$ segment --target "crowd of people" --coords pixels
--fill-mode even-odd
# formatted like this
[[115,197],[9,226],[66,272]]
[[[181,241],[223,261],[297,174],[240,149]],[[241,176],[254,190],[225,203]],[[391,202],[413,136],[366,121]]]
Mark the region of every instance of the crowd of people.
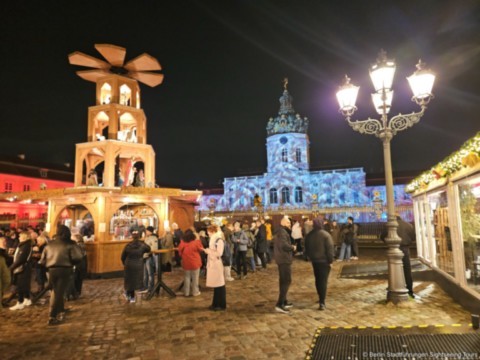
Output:
[[[201,224],[182,231],[175,222],[170,230],[168,227],[162,240],[155,236],[153,228],[132,230],[134,240],[126,246],[122,256],[122,261],[125,267],[125,298],[130,302],[135,302],[135,291],[142,293],[152,291],[157,261],[154,249],[171,249],[169,253],[162,254],[162,271],[169,271],[173,268],[182,268],[184,273],[183,296],[201,296],[199,284],[201,275],[206,278],[206,286],[214,288],[214,297],[210,308],[216,311],[226,309],[226,282],[235,280],[246,280],[249,275],[265,269],[273,260],[277,264],[279,276],[279,298],[275,307],[277,312],[288,313],[292,305],[287,299],[288,289],[291,282],[291,266],[294,255],[311,262],[314,272],[320,310],[326,310],[325,302],[330,265],[334,260],[345,261],[358,259],[358,226],[350,216],[346,225],[339,226],[335,220],[330,221],[322,216],[301,222],[284,217],[276,228],[272,230],[272,221],[257,218],[253,223],[237,221],[231,222],[225,221],[221,224],[208,226]],[[132,282],[133,277],[138,280]]]
[[[279,295],[274,309],[278,312],[288,314],[293,305],[288,299],[288,293],[292,278],[292,265],[294,257],[311,262],[318,298],[319,310],[325,310],[329,274],[333,262],[359,259],[358,240],[358,226],[350,216],[347,223],[341,226],[334,220],[330,221],[322,216],[300,222],[285,216],[275,228],[269,220],[257,219],[251,223],[237,221],[218,224],[203,224],[182,231],[176,223],[166,228],[163,236],[159,238],[153,227],[131,227],[132,241],[126,244],[120,257],[124,268],[124,296],[128,303],[136,302],[137,293],[154,292],[155,274],[159,271],[168,272],[175,268],[182,268],[184,275],[182,290],[184,296],[200,296],[200,276],[204,277],[206,286],[213,288],[212,311],[224,311],[227,307],[226,283],[235,280],[245,281],[249,275],[266,269],[274,261],[278,269],[279,283]],[[68,311],[64,304],[65,300],[78,298],[82,292],[82,284],[87,272],[87,260],[84,238],[93,234],[82,235],[80,230],[72,232],[65,225],[58,225],[56,234],[52,240],[43,229],[30,227],[20,231],[13,229],[6,232],[0,231],[0,299],[10,291],[19,299],[9,310],[18,311],[32,305],[32,294],[38,294],[50,290],[50,307],[48,325],[62,324]],[[399,235],[402,240],[401,249],[404,253],[404,271],[409,295],[413,297],[408,248],[415,235],[410,226],[399,218]],[[34,293],[31,288],[32,275],[37,286]]]
[[[0,230],[0,297],[3,301],[4,295],[10,294],[10,298],[17,297],[17,303],[9,308],[10,311],[20,311],[32,305],[33,295],[39,296],[49,289],[50,293],[50,307],[48,323],[52,325],[62,323],[68,310],[64,305],[66,299],[76,299],[81,294],[83,281],[87,270],[87,259],[84,241],[79,232],[72,234],[69,228],[63,225],[59,225],[56,234],[52,240],[43,228],[30,226],[25,229],[18,230],[14,228],[7,231]],[[32,275],[37,288],[32,291]]]

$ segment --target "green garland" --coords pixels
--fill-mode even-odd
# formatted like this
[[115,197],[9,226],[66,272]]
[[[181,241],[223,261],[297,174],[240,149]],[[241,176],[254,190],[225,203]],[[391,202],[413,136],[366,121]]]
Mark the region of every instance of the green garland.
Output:
[[[465,142],[459,150],[450,155],[437,165],[426,171],[413,180],[406,186],[406,190],[408,193],[412,193],[421,188],[428,186],[428,184],[435,180],[442,178],[446,178],[457,172],[463,168],[471,167],[476,161],[480,155],[480,131],[475,136]],[[469,162],[469,157],[471,158],[471,162]]]

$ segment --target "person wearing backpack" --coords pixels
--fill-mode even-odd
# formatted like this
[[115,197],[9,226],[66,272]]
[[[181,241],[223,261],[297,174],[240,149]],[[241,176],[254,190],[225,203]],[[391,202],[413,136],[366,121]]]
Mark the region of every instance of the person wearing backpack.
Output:
[[237,279],[245,279],[247,275],[247,258],[246,258],[248,247],[247,248],[248,242],[248,238],[245,233],[240,227],[240,222],[237,220],[234,224],[234,230],[232,236],[233,241],[235,249],[235,256],[236,264],[238,275]]

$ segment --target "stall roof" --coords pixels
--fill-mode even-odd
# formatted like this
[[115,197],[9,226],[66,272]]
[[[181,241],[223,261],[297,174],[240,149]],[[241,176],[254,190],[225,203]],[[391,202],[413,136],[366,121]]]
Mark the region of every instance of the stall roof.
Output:
[[406,187],[406,191],[412,193],[418,190],[427,188],[431,183],[439,180],[446,179],[465,169],[472,168],[476,166],[480,161],[480,131],[476,135],[466,141],[458,150],[447,157],[442,161],[430,169],[425,171],[409,183]]

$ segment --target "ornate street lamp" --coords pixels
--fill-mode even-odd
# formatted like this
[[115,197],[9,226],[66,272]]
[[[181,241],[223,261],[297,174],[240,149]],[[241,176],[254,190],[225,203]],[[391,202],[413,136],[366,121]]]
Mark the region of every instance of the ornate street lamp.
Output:
[[355,105],[359,87],[350,83],[350,79],[346,75],[344,85],[342,85],[337,93],[337,97],[340,107],[340,111],[345,117],[351,127],[362,134],[374,135],[381,139],[383,146],[387,202],[387,213],[388,219],[387,223],[388,233],[386,239],[388,247],[387,255],[388,261],[388,285],[387,300],[396,304],[402,301],[408,300],[408,296],[402,266],[403,253],[399,249],[400,239],[397,234],[398,224],[396,220],[393,187],[393,181],[391,161],[390,142],[395,134],[416,124],[424,114],[430,100],[434,97],[431,91],[436,76],[430,71],[425,69],[425,64],[421,61],[416,65],[417,69],[414,74],[407,78],[414,94],[411,100],[416,102],[421,108],[420,112],[405,115],[399,114],[389,119],[387,115],[390,110],[393,98],[392,84],[396,66],[394,61],[387,59],[386,52],[382,50],[379,55],[377,63],[370,68],[370,76],[374,85],[375,91],[371,96],[376,110],[381,116],[380,120],[368,118],[368,120],[352,121],[351,117],[357,109]]

